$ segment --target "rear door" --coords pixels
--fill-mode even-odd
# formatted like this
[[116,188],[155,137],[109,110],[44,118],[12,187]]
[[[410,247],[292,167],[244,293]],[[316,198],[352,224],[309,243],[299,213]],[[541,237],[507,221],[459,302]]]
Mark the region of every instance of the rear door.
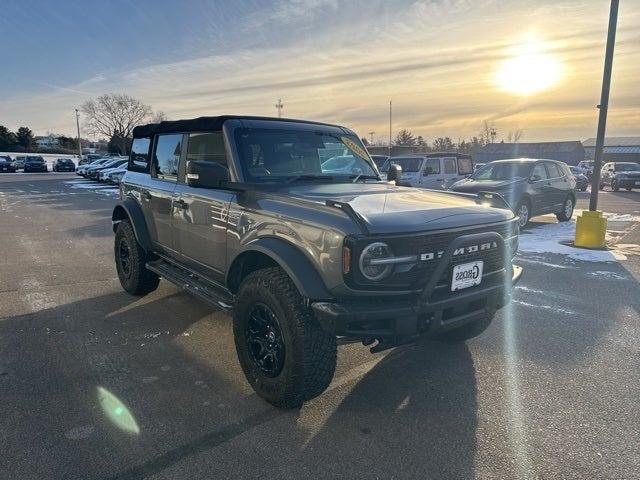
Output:
[[151,173],[150,183],[141,193],[147,221],[151,221],[155,234],[155,241],[166,250],[174,250],[171,216],[172,198],[177,182],[179,159],[181,158],[183,134],[162,134],[155,137],[152,154]]
[[186,163],[193,160],[202,160],[220,163],[227,167],[227,156],[222,132],[205,132],[185,135],[187,146],[178,184],[173,195],[172,220],[173,221],[175,246],[186,263],[196,270],[203,272],[215,280],[223,280],[226,269],[226,245],[229,204],[236,194],[228,190],[190,187],[185,182]]
[[442,160],[442,170],[443,184],[445,188],[447,188],[460,179],[464,177],[459,176],[458,172],[457,157],[443,157]]
[[552,207],[560,208],[564,202],[570,190],[570,184],[563,171],[557,163],[553,162],[545,162],[548,173],[550,185],[550,192],[553,203]]
[[543,162],[539,162],[532,168],[531,177],[537,178],[530,183],[530,191],[532,199],[533,214],[535,215],[545,213],[551,211],[555,202],[547,170]]

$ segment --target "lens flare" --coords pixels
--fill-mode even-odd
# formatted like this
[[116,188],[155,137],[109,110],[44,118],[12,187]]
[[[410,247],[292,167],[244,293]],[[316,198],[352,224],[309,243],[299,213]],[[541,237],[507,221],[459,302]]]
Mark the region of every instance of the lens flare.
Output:
[[133,415],[120,399],[108,390],[102,387],[97,387],[98,401],[107,418],[121,430],[136,435],[140,433],[139,427]]

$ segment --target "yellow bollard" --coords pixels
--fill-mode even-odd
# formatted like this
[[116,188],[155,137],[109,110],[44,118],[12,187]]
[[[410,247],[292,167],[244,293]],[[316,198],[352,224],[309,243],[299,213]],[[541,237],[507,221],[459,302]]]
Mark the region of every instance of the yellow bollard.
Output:
[[607,220],[603,216],[601,211],[588,211],[586,210],[582,212],[581,216],[577,217],[576,223],[575,246],[578,247],[597,249],[606,247],[605,235],[606,233]]

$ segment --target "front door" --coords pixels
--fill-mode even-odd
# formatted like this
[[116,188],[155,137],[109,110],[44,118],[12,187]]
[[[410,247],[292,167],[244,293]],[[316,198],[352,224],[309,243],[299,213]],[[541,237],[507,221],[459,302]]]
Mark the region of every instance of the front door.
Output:
[[442,189],[443,182],[443,178],[441,170],[441,158],[426,158],[422,166],[422,170],[420,174],[419,185],[420,187],[430,189]]
[[[172,216],[175,246],[185,261],[194,269],[202,272],[215,280],[221,280],[226,270],[226,244],[229,206],[236,193],[227,190],[190,187],[181,179],[173,193]],[[185,166],[182,171],[186,170],[186,164],[192,160],[201,160],[221,163],[227,165],[226,154],[222,132],[189,133],[184,161]]]
[[531,184],[532,194],[532,202],[533,214],[530,216],[546,213],[552,210],[555,201],[547,170],[542,162],[536,164],[532,170],[531,175],[532,180]]

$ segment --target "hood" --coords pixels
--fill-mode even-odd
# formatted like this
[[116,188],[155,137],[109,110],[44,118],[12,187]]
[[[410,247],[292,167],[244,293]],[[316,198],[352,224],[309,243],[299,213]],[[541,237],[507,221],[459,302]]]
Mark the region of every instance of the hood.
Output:
[[357,184],[326,184],[318,185],[308,184],[292,186],[278,191],[281,195],[297,198],[303,201],[324,204],[329,200],[348,204],[361,218],[371,234],[411,233],[439,229],[469,226],[504,221],[513,218],[513,213],[507,210],[477,205],[475,199],[444,192],[404,187],[383,183],[373,184],[359,183]]
[[515,178],[517,179],[501,180],[478,181],[471,179],[467,179],[458,181],[449,188],[453,191],[465,193],[477,193],[481,191],[500,191],[509,190],[513,187],[524,183],[528,180],[521,178]]

